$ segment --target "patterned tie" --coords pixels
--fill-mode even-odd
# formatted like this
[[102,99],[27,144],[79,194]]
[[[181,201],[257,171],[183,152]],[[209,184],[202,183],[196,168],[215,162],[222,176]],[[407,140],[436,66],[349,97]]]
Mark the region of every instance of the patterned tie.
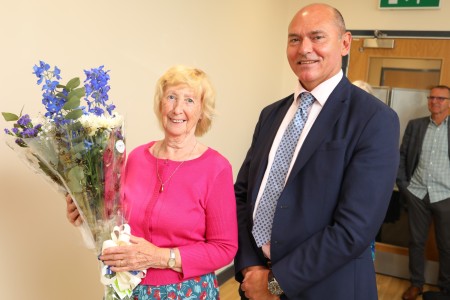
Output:
[[300,95],[301,102],[293,118],[286,129],[276,152],[274,160],[272,165],[270,171],[266,185],[256,211],[252,233],[259,248],[260,247],[270,241],[273,219],[277,202],[284,187],[286,177],[292,158],[294,152],[298,142],[299,138],[308,116],[308,108],[314,103],[315,99],[310,93],[305,92]]

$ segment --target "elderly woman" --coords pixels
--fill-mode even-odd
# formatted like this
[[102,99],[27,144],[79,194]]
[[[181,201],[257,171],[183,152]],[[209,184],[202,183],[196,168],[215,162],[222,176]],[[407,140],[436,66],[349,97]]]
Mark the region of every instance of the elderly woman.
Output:
[[[237,250],[237,230],[235,200],[231,165],[221,154],[198,141],[197,137],[206,133],[210,129],[215,103],[215,93],[205,73],[198,69],[181,66],[176,66],[169,69],[157,82],[154,100],[154,109],[164,134],[164,139],[150,142],[136,148],[129,154],[124,174],[123,189],[123,205],[128,222],[132,230],[131,245],[106,249],[99,258],[115,272],[147,269],[147,275],[133,293],[135,299],[162,299],[171,298],[214,299],[219,298],[217,279],[214,271],[231,262]],[[69,198],[67,212],[70,221],[75,224],[80,224],[78,210]]]

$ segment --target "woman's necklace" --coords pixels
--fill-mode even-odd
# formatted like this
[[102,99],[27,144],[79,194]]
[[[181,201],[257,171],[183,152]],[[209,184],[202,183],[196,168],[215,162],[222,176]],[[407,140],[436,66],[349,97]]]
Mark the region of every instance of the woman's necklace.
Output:
[[[158,164],[158,159],[161,148],[161,146],[158,150],[157,154],[156,165],[156,169],[157,177],[160,183],[160,186],[159,193],[162,193],[164,190],[164,186],[172,177],[176,172],[183,164],[186,160],[182,161],[175,169],[167,179],[163,182],[159,173]],[[187,158],[188,159],[190,158],[193,153],[197,145],[198,141],[197,140],[193,148]]]

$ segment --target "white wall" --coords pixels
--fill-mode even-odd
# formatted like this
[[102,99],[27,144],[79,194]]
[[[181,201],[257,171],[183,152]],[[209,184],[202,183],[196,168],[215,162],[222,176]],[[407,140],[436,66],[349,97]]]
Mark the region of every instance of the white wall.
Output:
[[[50,0],[0,0],[0,63],[0,111],[17,112],[25,105],[25,111],[33,114],[41,111],[40,90],[32,73],[32,66],[41,59],[61,68],[65,80],[78,76],[83,77],[82,70],[104,64],[111,72],[111,98],[126,118],[127,145],[130,150],[139,144],[161,137],[152,109],[153,86],[157,78],[171,65],[181,63],[203,68],[210,76],[218,93],[217,106],[219,112],[212,129],[202,140],[228,157],[236,174],[248,147],[259,112],[263,106],[290,93],[295,81],[285,58],[286,27],[297,8],[311,1],[247,0],[212,1],[208,0],[152,0],[80,0],[75,2]],[[40,179],[27,169],[4,143],[0,142],[0,279],[0,299],[82,299],[101,299],[102,287],[99,282],[96,255],[83,247],[77,231],[65,220],[65,201]],[[448,24],[444,26],[439,22],[446,22],[450,11],[444,4],[440,11],[400,12],[381,12],[376,9],[376,1],[373,6],[354,1],[328,1],[342,10],[349,28],[370,29],[450,30]],[[417,24],[417,15],[427,15],[428,24],[409,28],[398,24]],[[8,127],[7,123],[0,119],[0,128]]]
[[[130,150],[139,144],[162,137],[153,114],[152,102],[155,82],[160,75],[172,65],[181,63],[202,68],[209,74],[217,90],[217,108],[219,112],[211,131],[202,140],[228,157],[237,171],[251,139],[251,134],[259,112],[263,105],[280,96],[278,90],[284,57],[284,35],[283,24],[287,8],[271,0],[240,1],[176,0],[155,1],[147,0],[89,0],[69,1],[43,0],[39,1],[25,0],[1,1],[0,16],[0,56],[1,64],[0,83],[1,87],[0,111],[19,112],[24,104],[26,112],[35,113],[42,111],[40,89],[32,72],[32,66],[42,60],[61,68],[65,80],[78,76],[84,77],[83,70],[103,64],[111,71],[111,98],[126,118],[127,145]],[[100,283],[96,255],[83,247],[77,231],[66,221],[64,200],[20,162],[14,153],[1,141],[0,146],[0,261],[0,299],[88,299],[101,299],[102,287]],[[2,130],[9,125],[1,119],[0,124]]]
[[289,18],[293,16],[297,10],[305,5],[317,2],[323,2],[338,8],[344,17],[348,29],[359,29],[400,30],[445,31],[450,31],[450,21],[448,17],[450,13],[450,3],[445,0],[440,0],[441,5],[439,9],[378,9],[380,0],[362,0],[358,1],[348,0],[324,0],[320,1],[304,0],[288,0]]

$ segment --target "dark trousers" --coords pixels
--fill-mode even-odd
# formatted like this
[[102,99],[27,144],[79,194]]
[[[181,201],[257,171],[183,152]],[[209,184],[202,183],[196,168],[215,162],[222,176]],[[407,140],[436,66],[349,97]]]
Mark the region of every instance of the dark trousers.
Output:
[[407,191],[405,195],[407,199],[409,223],[410,234],[409,255],[409,269],[411,277],[411,281],[412,285],[421,287],[424,283],[424,270],[425,260],[424,251],[428,235],[430,225],[432,220],[434,220],[436,240],[439,256],[439,268],[438,287],[450,290],[450,198],[435,203],[431,203],[427,194],[424,199],[419,199]]
[[427,291],[428,292],[424,292],[422,298],[423,296],[423,300],[450,300],[450,295],[448,294],[443,294],[439,292]]

